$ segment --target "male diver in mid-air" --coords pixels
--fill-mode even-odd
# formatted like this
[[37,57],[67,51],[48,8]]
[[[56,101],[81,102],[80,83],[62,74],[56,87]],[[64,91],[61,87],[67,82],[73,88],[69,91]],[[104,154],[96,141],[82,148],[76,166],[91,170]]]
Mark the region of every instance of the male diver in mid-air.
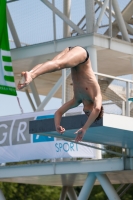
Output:
[[76,107],[80,104],[83,103],[83,110],[88,117],[88,118],[85,124],[80,129],[75,132],[76,136],[75,141],[77,142],[82,140],[86,132],[86,131],[95,120],[99,120],[103,115],[102,97],[99,85],[94,74],[91,66],[91,62],[87,50],[82,47],[78,46],[74,46],[76,47],[69,47],[67,48],[59,54],[52,60],[38,65],[34,67],[31,71],[22,72],[21,74],[22,78],[24,81],[20,81],[18,84],[18,89],[20,90],[25,87],[34,79],[40,75],[64,69],[65,68],[71,68],[71,72],[73,84],[74,97],[59,108],[55,113],[55,127],[57,132],[61,134],[65,133],[65,128],[60,125],[61,118],[64,113],[70,109]]

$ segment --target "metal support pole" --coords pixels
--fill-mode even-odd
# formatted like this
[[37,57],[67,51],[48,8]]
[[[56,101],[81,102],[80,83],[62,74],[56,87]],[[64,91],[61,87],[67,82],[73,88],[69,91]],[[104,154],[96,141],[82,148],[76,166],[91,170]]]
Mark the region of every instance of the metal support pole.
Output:
[[109,36],[112,37],[112,0],[109,0]]
[[121,197],[125,194],[128,189],[133,185],[131,182],[119,195]]
[[[53,30],[54,36],[54,40],[56,40],[56,25],[55,14],[53,10]],[[52,0],[52,3],[54,7],[55,5],[55,0]]]
[[[99,0],[97,0],[95,1],[99,4],[100,8],[103,4],[104,3]],[[111,12],[113,17],[116,18],[115,13],[113,10]],[[109,7],[107,5],[106,10],[109,14]],[[111,1],[110,5],[111,3],[111,8],[112,6],[112,0]]]
[[133,147],[132,149],[128,149],[127,152],[127,156],[131,158],[132,157],[133,159]]
[[[14,42],[16,46],[17,47],[21,47],[21,43],[18,37],[18,35],[15,28],[14,24],[9,11],[8,6],[7,9],[7,18],[9,27],[13,37]],[[37,91],[35,87],[35,85],[32,81],[32,83],[30,83],[30,86],[33,93],[33,95],[35,99],[37,106],[39,106],[41,102],[38,95]],[[30,103],[33,110],[34,112],[36,109],[32,100],[29,94],[28,89],[26,89],[25,92]]]
[[14,24],[9,11],[8,7],[8,5],[6,10],[7,12],[7,19],[9,27],[13,37],[14,42],[16,46],[17,47],[21,47],[21,45],[20,41],[18,37],[18,35],[15,28]]
[[25,92],[30,103],[33,110],[34,112],[36,109],[32,100],[29,93],[28,89],[26,87]]
[[126,113],[125,112],[125,101],[122,101],[122,114],[124,117]]
[[1,189],[0,192],[0,200],[6,200],[2,191]]
[[62,106],[66,101],[66,69],[63,69],[62,72]]
[[34,97],[37,107],[41,104],[41,101],[37,91],[36,84],[35,86],[34,80],[30,83],[30,87]]
[[[95,159],[102,159],[102,151],[100,150],[95,150]],[[95,144],[96,147],[100,149],[101,148],[101,144]]]
[[77,200],[77,196],[75,191],[73,187],[68,187],[67,193],[70,200]]
[[[96,72],[98,72],[97,65],[97,51],[95,47],[87,47],[87,49],[89,53],[91,61],[93,71]],[[95,154],[96,159],[101,159],[102,158],[102,154],[101,150],[97,150],[96,149]],[[101,148],[101,145],[99,144],[95,144],[96,147]]]
[[[17,47],[21,47],[21,43],[20,41],[17,33],[12,19],[8,8],[7,6],[7,18],[9,27],[13,37],[14,42],[16,46]],[[35,91],[37,91],[34,86],[34,83],[30,83],[31,89],[32,90],[33,88],[33,95],[37,104],[37,106],[39,106],[41,102],[39,99],[39,97],[37,97],[37,92]],[[25,91],[28,99],[30,103],[33,110],[34,112],[36,109],[32,100],[29,94],[28,89],[25,90]]]
[[64,186],[63,185],[61,193],[60,198],[59,200],[65,200],[66,198],[67,188],[68,187]]
[[131,61],[131,65],[133,69],[133,56],[130,61]]
[[47,0],[41,0],[43,3],[53,11],[56,13],[54,14],[56,14],[65,22],[73,29],[77,31],[79,34],[83,34],[85,32],[82,30],[77,26],[69,19],[59,10],[55,7]]
[[95,32],[97,32],[103,17],[104,13],[106,10],[107,5],[109,1],[110,0],[105,0],[103,5],[101,9],[101,11],[97,20],[95,27]]
[[[62,106],[66,101],[66,69],[63,69],[62,72]],[[64,162],[65,161],[70,161],[70,158],[62,158]],[[62,115],[65,116],[65,113]]]
[[120,200],[119,196],[118,195],[110,182],[108,178],[105,174],[96,174],[96,176],[98,179],[105,192],[109,199],[110,200]]
[[[63,5],[64,3],[64,15],[68,17],[69,20],[70,18],[70,12],[71,4],[71,0],[64,0]],[[64,22],[63,25],[63,34],[64,38],[67,37],[71,36],[70,35],[70,26],[67,26],[69,25]]]
[[126,21],[125,23],[126,27],[130,34],[133,34],[133,29]]
[[89,53],[91,62],[92,68],[94,72],[98,72],[97,63],[97,51],[95,47],[91,46],[87,47],[87,49]]
[[116,192],[118,193],[125,185],[126,184],[122,184],[117,188]]
[[[127,29],[129,31],[129,33],[131,33],[132,34],[133,33],[133,28],[127,22],[124,21]],[[114,11],[109,9],[107,6],[106,11],[109,13],[111,12],[111,15],[110,16],[112,15],[116,19],[116,15],[115,14]],[[100,0],[96,0],[96,2],[101,6],[103,5],[103,2],[101,2]],[[109,3],[110,5],[109,5],[110,8],[112,6],[112,0],[109,0],[110,2]],[[111,36],[112,37],[112,31],[110,29],[111,35],[110,35],[110,33],[108,33],[108,31],[106,32],[106,35],[107,33],[109,34],[109,36]],[[111,25],[111,29],[112,29],[112,25]],[[111,24],[112,24],[112,21],[111,21]],[[114,35],[115,37],[116,35]],[[118,31],[119,32],[119,30]],[[116,34],[116,33],[115,34]]]
[[112,0],[112,4],[114,9],[116,18],[118,25],[123,37],[123,39],[129,42],[130,42],[129,36],[127,31],[125,23],[120,10],[117,0]]
[[126,116],[130,116],[130,108],[129,101],[128,100],[130,96],[129,95],[130,87],[130,83],[128,82],[126,82]]
[[[46,106],[50,99],[51,99],[61,86],[62,84],[62,75],[61,77],[57,82],[54,87],[53,87],[49,93],[45,98],[44,100],[36,110],[36,111],[40,111]],[[72,70],[68,69],[66,71],[66,79],[68,77],[71,71]]]
[[[63,69],[62,72],[62,103],[63,105],[66,101],[66,69]],[[68,17],[69,20],[70,18],[70,12],[71,0],[65,0],[63,1],[64,7],[64,15]],[[70,28],[64,21],[63,28],[63,33],[64,37],[66,37],[70,36]]]
[[79,195],[78,200],[88,200],[90,194],[92,190],[94,184],[96,180],[96,177],[94,173],[90,173],[92,174],[89,174],[83,186]]
[[94,0],[89,1],[91,0],[85,0],[86,15],[86,27],[87,33],[93,33],[94,32],[95,20],[95,13],[94,4]]
[[[62,106],[66,101],[66,69],[63,69],[62,72],[62,79],[63,77],[62,84]],[[70,14],[71,4],[71,0],[64,0],[63,3],[63,11],[65,16],[70,20]],[[64,22],[63,25],[63,37],[66,38],[66,37],[70,37],[71,33],[70,35],[70,26]],[[65,160],[69,160],[67,159],[62,159]],[[62,115],[65,116],[65,115],[66,114]]]

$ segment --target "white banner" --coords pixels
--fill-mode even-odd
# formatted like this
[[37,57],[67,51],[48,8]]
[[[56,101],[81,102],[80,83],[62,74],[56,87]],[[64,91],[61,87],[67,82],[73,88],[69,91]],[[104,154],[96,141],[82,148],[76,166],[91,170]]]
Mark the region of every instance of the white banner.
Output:
[[[52,118],[54,117],[53,112],[53,110],[50,111],[40,112],[17,115],[5,117],[0,117],[0,163],[15,162],[30,160],[43,159],[65,158],[78,157],[94,158],[95,156],[95,149],[74,143],[61,140],[56,140],[56,138],[46,136],[42,136],[34,134],[29,134],[29,121],[43,119],[48,118]],[[93,144],[88,143],[93,146],[95,144]]]

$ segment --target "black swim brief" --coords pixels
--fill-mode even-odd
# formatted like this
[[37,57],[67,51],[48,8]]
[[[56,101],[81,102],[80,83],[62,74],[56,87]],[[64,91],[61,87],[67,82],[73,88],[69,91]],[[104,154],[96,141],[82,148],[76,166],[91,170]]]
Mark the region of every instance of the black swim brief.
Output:
[[[85,48],[81,47],[81,48],[85,49],[86,53],[87,53],[87,57],[86,57],[85,61],[84,61],[78,64],[82,64],[86,62],[89,58],[89,54],[87,50]],[[73,47],[68,47],[69,49],[70,50],[74,48],[75,47],[77,47],[75,46]]]

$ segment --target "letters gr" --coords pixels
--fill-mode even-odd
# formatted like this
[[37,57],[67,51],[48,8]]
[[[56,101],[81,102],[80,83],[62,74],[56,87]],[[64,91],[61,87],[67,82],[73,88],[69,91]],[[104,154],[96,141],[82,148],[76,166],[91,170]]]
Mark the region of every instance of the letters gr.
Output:
[[1,122],[0,127],[0,145],[3,146],[9,146],[13,144],[27,143],[26,140],[27,140],[26,135],[28,134],[23,134],[26,132],[28,124],[28,122],[26,121],[10,120],[12,121]]

